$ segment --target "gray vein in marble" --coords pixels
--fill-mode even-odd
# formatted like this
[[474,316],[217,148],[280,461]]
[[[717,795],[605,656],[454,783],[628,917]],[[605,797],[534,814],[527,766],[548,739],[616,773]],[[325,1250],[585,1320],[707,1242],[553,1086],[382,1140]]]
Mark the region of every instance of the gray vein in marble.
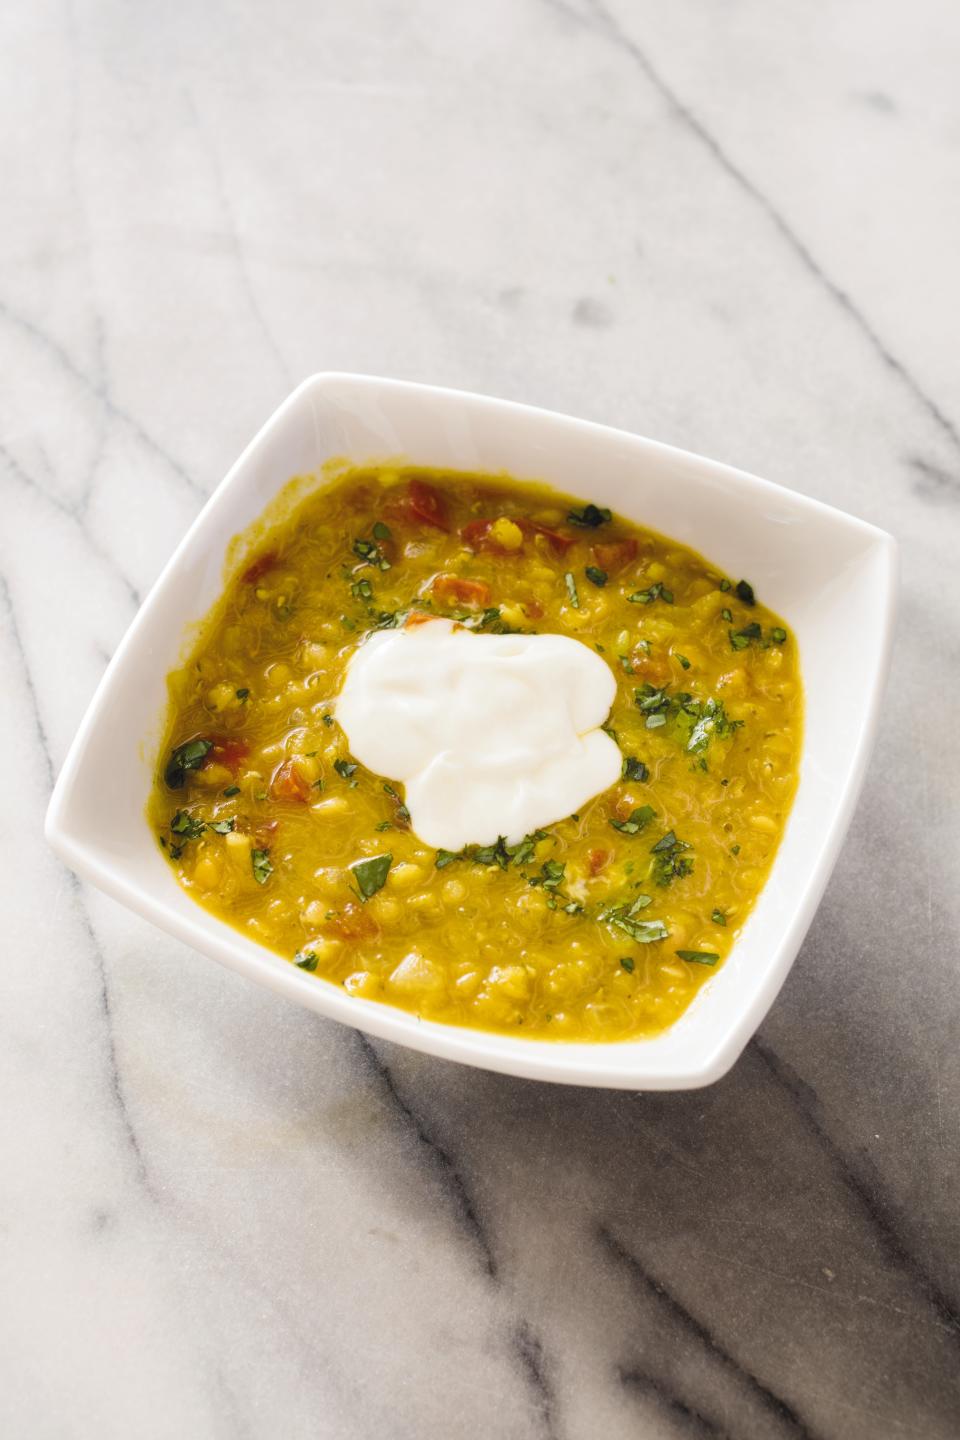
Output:
[[542,1423],[543,1433],[548,1440],[555,1440],[560,1433],[556,1424],[557,1399],[541,1341],[535,1335],[527,1322],[521,1320],[514,1333],[514,1346],[524,1372],[534,1393],[536,1406]]
[[[108,1087],[141,1184],[153,1200],[157,1198],[149,1179],[140,1145],[124,1095],[117,1057],[109,988],[103,954],[83,897],[82,885],[77,876],[64,867],[63,875],[73,899],[76,918],[87,941],[96,971],[99,989],[99,1004],[103,1019],[103,1038]],[[21,679],[33,717],[38,746],[44,762],[48,784],[52,788],[55,772],[49,742],[40,711],[37,693],[6,579],[0,574],[0,612],[4,616],[21,668]]]
[[[665,79],[644,50],[622,26],[600,0],[585,0],[596,22],[594,28],[629,55],[685,128],[698,139],[728,176],[762,211],[805,268],[847,315],[888,369],[897,376],[956,450],[960,452],[960,430],[923,387],[910,370],[888,347],[866,315],[847,291],[831,278],[793,226],[768,195],[752,181],[719,140]],[[565,14],[577,14],[563,6]]]
[[85,519],[86,502],[83,498],[78,505],[71,504],[43,485],[31,475],[8,449],[0,442],[0,457],[14,478],[29,489],[76,526],[89,550],[117,579],[126,591],[134,611],[139,608],[143,597],[123,571],[116,557],[108,553],[91,534]]
[[628,1367],[618,1367],[617,1373],[621,1386],[645,1398],[653,1397],[662,1411],[668,1416],[679,1421],[685,1434],[700,1437],[704,1440],[736,1440],[731,1433],[675,1394],[663,1379],[635,1365]]
[[401,1095],[389,1068],[378,1054],[371,1039],[360,1030],[356,1034],[360,1053],[387,1093],[396,1110],[402,1115],[418,1141],[430,1155],[454,1209],[479,1252],[484,1270],[493,1279],[497,1279],[497,1265],[493,1251],[463,1177],[448,1152],[429,1132],[423,1119]]
[[215,195],[225,222],[229,249],[234,259],[242,292],[252,318],[260,331],[275,362],[279,374],[287,389],[293,390],[294,381],[272,329],[268,325],[252,280],[234,209],[227,192],[221,164],[215,146],[204,125],[193,94],[190,90],[183,90],[185,106],[200,145],[206,157],[213,178]]
[[788,1066],[758,1035],[752,1040],[749,1048],[758,1056],[773,1079],[789,1097],[808,1128],[828,1157],[845,1185],[868,1219],[890,1260],[906,1273],[922,1295],[933,1313],[935,1321],[960,1346],[960,1310],[911,1250],[902,1235],[893,1208],[884,1196],[880,1178],[874,1169],[868,1181],[857,1173],[852,1160],[830,1134],[817,1114],[819,1102],[814,1089]]
[[[777,1433],[803,1440],[816,1440],[816,1432],[802,1419],[795,1407],[771,1389],[742,1365],[722,1342],[676,1298],[662,1281],[655,1276],[636,1255],[629,1251],[605,1224],[599,1223],[596,1228],[597,1239],[611,1258],[627,1269],[637,1284],[654,1298],[673,1323],[679,1337],[691,1340],[698,1346],[709,1352],[743,1389],[753,1402],[766,1412],[770,1422],[776,1423]],[[627,1368],[622,1374],[627,1383],[643,1372]],[[675,1402],[685,1411],[687,1403],[680,1397],[675,1397]]]
[[89,376],[56,339],[0,297],[0,319],[42,347],[64,373],[78,384],[114,418],[121,423],[144,448],[162,462],[171,473],[196,497],[206,501],[207,494],[172,453],[160,444],[133,415],[114,400],[104,384]]

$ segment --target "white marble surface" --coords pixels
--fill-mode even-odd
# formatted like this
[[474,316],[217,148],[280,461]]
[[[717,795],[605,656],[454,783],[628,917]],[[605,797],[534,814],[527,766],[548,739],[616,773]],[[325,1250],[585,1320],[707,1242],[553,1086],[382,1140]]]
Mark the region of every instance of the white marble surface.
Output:
[[[4,934],[0,1022],[0,1431],[6,1440],[475,1439],[953,1439],[960,1431],[960,1227],[958,1215],[960,788],[960,368],[956,365],[960,218],[960,12],[950,0],[675,0],[503,0],[472,6],[441,0],[210,0],[10,0],[0,8],[0,744]],[[799,962],[760,1036],[728,1079],[704,1093],[647,1097],[560,1090],[462,1070],[364,1041],[248,987],[74,882],[44,847],[40,823],[53,776],[106,661],[173,545],[238,450],[298,377],[319,368],[361,369],[484,390],[615,423],[727,459],[877,521],[902,539],[904,591],[899,645],[877,756],[848,845]]]

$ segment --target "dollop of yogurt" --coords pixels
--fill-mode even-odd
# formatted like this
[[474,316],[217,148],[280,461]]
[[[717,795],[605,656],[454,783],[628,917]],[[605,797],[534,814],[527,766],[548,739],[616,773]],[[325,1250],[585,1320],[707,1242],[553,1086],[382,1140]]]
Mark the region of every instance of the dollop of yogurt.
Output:
[[352,655],[335,709],[354,757],[371,770],[403,783],[413,831],[429,846],[457,851],[467,844],[493,844],[500,835],[513,844],[532,831],[568,816],[620,778],[622,758],[617,744],[602,729],[617,690],[614,675],[601,657],[579,640],[555,634],[480,635],[439,617],[407,628],[376,632]]

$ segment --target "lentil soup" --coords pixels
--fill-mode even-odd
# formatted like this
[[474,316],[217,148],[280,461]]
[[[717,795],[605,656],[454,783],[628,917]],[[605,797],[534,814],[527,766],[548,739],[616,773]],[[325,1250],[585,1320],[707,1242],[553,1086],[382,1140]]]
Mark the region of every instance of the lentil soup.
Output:
[[[770,870],[796,790],[802,731],[802,692],[796,644],[785,623],[762,605],[748,581],[727,576],[691,550],[596,507],[507,477],[365,466],[343,472],[266,533],[205,622],[190,660],[169,677],[170,702],[159,770],[147,814],[180,884],[205,908],[325,982],[438,1021],[546,1039],[611,1041],[655,1034],[675,1021],[729,952]],[[479,635],[555,634],[581,641],[610,668],[617,691],[604,727],[622,752],[621,777],[566,817],[520,836],[496,836],[454,851],[427,845],[414,833],[402,783],[359,764],[336,717],[338,697],[357,649],[378,632],[409,630],[442,616]]]

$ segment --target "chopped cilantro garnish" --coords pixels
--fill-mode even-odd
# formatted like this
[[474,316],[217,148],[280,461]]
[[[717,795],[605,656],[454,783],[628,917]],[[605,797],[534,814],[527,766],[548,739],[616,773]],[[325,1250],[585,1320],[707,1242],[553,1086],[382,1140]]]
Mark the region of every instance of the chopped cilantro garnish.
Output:
[[236,690],[236,698],[243,702],[247,700],[250,694],[250,691],[248,687],[243,687]]
[[397,818],[405,822],[409,822],[411,816],[408,808],[395,788],[386,781],[383,785],[383,791],[397,802]]
[[215,833],[223,835],[233,832],[235,828],[235,819],[231,817],[226,819],[214,821],[209,823],[209,829]]
[[654,808],[648,804],[634,810],[628,819],[622,820],[610,819],[610,825],[617,830],[628,835],[635,835],[643,829],[655,815]]
[[390,539],[392,532],[386,524],[380,521],[376,521],[372,528],[372,533],[375,539],[379,541]]
[[590,502],[580,511],[572,511],[567,514],[567,522],[583,528],[595,528],[613,519],[611,509],[598,507]]
[[761,639],[762,633],[760,625],[756,622],[751,622],[738,631],[730,630],[729,635],[732,648],[737,651],[745,649],[752,641]]
[[650,896],[638,895],[630,902],[625,902],[619,905],[601,907],[597,918],[622,932],[638,943],[651,943],[667,938],[669,933],[662,920],[642,920],[636,918],[637,914],[653,902]]
[[372,857],[354,863],[348,867],[355,878],[362,899],[366,900],[379,891],[385,883],[393,861],[391,853]]
[[240,787],[236,785],[231,785],[222,792],[225,797],[231,797],[240,793]]
[[719,583],[719,589],[723,592],[728,592],[731,588],[731,582],[727,578],[722,578]]
[[729,624],[732,623],[732,613],[729,609],[725,607],[720,612],[723,620]]
[[390,820],[385,820],[379,823],[373,828],[378,832],[384,832],[393,828],[393,824]]
[[658,581],[645,590],[635,592],[627,597],[630,603],[649,605],[659,598],[668,604],[674,604],[674,596],[672,591],[664,587],[663,583]]
[[593,565],[587,565],[585,569],[586,578],[594,585],[600,588],[606,585],[608,578],[607,572]]
[[675,878],[681,878],[691,873],[693,866],[692,861],[682,854],[691,847],[685,842],[678,840],[673,831],[669,831],[650,849],[653,856],[652,876],[661,887],[669,886]]
[[649,770],[644,762],[635,757],[628,756],[623,759],[622,779],[637,781],[643,783],[649,778]]
[[745,604],[749,606],[756,605],[755,596],[753,588],[751,584],[745,580],[741,579],[737,584],[735,588],[735,593],[740,600]]
[[712,922],[720,926],[725,927],[727,923],[726,915],[720,909],[714,909],[711,916]]
[[176,747],[172,752],[164,774],[165,781],[169,788],[174,789],[182,788],[185,782],[187,772],[199,769],[213,746],[213,742],[203,738],[196,738]]
[[251,861],[253,874],[257,883],[261,885],[265,884],[273,872],[273,867],[269,857],[269,849],[252,849],[251,854]]
[[564,577],[566,588],[571,604],[574,609],[579,609],[580,605],[578,593],[574,576],[571,572],[567,572]]
[[463,857],[457,852],[453,852],[443,849],[437,851],[435,862],[435,868],[442,869]]
[[297,952],[294,957],[294,962],[297,967],[310,972],[316,971],[318,963],[318,957],[315,952],[307,950]]
[[[355,762],[351,762],[344,759],[338,759],[334,761],[334,769],[344,779],[350,780],[357,770],[359,765]],[[351,785],[355,786],[357,782],[353,781]]]
[[195,839],[202,835],[206,827],[204,822],[193,816],[187,810],[180,810],[175,813],[170,823],[170,831],[186,840]]
[[373,596],[373,590],[370,581],[366,579],[362,579],[353,583],[351,590],[352,594],[357,598],[366,601],[370,601]]
[[693,963],[698,963],[712,966],[716,964],[719,959],[719,954],[715,952],[708,952],[682,949],[678,949],[675,953],[683,960]]
[[787,638],[787,631],[781,627],[773,627],[770,632],[771,640],[776,644],[783,644]]
[[619,963],[623,970],[630,974],[634,973],[635,966],[635,962],[632,957],[626,956],[628,957],[620,957]]
[[674,652],[674,657],[680,664],[685,671],[690,668],[691,663],[688,658],[678,652]]
[[325,712],[322,716],[322,721],[325,726],[330,727],[335,723],[333,717],[329,712]]

